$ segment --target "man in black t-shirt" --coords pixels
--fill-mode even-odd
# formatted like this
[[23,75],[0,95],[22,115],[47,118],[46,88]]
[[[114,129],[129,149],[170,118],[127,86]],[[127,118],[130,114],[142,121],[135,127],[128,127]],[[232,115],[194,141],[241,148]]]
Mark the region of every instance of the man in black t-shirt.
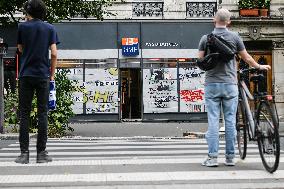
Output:
[[[54,76],[57,59],[57,48],[56,46],[59,42],[54,26],[43,21],[46,13],[46,6],[42,0],[29,0],[24,4],[24,8],[26,15],[26,22],[19,24],[18,29],[18,41],[17,41],[19,52],[22,53],[20,62],[19,81],[19,97],[20,119],[20,127],[19,138],[21,154],[14,162],[24,164],[29,163],[29,123],[33,96],[36,92],[37,102],[38,126],[37,149],[37,163],[49,162],[53,160],[47,155],[46,147],[47,137],[48,115],[49,82],[50,80],[54,80]],[[51,65],[49,61],[49,48],[51,51]]]

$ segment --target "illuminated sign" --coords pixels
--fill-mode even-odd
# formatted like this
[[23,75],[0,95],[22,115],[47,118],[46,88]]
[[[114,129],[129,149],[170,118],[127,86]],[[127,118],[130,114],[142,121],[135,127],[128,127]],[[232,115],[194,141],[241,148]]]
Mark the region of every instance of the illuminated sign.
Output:
[[138,38],[122,38],[122,55],[127,56],[135,56],[139,55],[139,47]]

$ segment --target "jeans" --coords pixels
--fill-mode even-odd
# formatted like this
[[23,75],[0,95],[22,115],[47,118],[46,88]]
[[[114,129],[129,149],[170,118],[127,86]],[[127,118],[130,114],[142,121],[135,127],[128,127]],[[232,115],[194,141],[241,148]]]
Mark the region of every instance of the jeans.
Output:
[[208,157],[218,157],[219,143],[219,123],[221,108],[222,106],[225,122],[225,137],[226,145],[225,152],[226,158],[235,158],[235,151],[236,127],[235,128],[236,120],[236,114],[238,102],[238,89],[237,85],[225,83],[209,83],[205,85],[205,101],[207,110],[208,120],[208,130],[206,133],[206,138],[208,145]]
[[49,78],[26,77],[22,77],[19,81],[19,99],[20,119],[20,123],[19,140],[21,152],[27,152],[29,149],[29,132],[30,116],[32,105],[32,100],[35,92],[36,92],[37,102],[38,127],[37,146],[37,152],[45,151],[46,147],[47,137],[48,115],[48,109],[49,87]]

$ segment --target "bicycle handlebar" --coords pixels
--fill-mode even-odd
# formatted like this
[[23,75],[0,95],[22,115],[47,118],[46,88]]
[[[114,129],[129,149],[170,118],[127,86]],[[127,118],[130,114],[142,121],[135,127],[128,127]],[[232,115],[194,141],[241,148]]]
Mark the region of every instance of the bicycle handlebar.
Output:
[[246,69],[242,69],[238,70],[238,73],[242,74],[243,73],[249,72],[252,73],[256,73],[254,72],[259,71],[259,69],[253,68],[248,68]]

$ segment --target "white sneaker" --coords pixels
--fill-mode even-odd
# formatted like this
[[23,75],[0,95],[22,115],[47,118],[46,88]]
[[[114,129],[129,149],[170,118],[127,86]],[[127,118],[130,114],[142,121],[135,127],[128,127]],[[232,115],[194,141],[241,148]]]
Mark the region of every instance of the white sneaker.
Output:
[[228,166],[235,166],[234,158],[226,158],[225,161],[225,165]]
[[215,157],[208,157],[202,164],[202,166],[213,167],[217,167],[218,165],[217,158]]

